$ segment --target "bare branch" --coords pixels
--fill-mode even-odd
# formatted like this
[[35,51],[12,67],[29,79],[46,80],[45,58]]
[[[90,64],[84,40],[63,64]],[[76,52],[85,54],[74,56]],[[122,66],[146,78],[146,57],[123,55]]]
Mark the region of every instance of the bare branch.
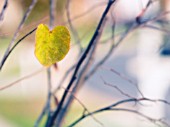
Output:
[[85,114],[79,117],[78,119],[68,126],[68,127],[72,127],[79,123],[81,121],[86,118],[92,114],[93,115],[98,114],[96,113],[101,113],[105,111],[125,111],[129,112],[134,113],[144,118],[145,118],[151,122],[157,125],[157,121],[158,122],[164,125],[170,126],[170,125],[169,125],[161,119],[155,119],[141,113],[135,110],[120,108],[115,108],[116,106],[127,103],[131,102],[135,102],[136,104],[136,102],[145,101],[157,102],[159,100],[152,100],[147,98],[143,98],[135,99],[137,98],[132,98],[130,99],[122,100],[117,102],[113,104],[100,109],[96,110],[92,112],[91,113],[91,114]]
[[[93,36],[87,48],[78,62],[72,77],[66,89],[69,90],[70,90],[70,89],[72,86],[77,76],[77,74],[81,66],[89,52],[92,47],[92,46],[98,35],[102,24],[107,14],[108,13],[111,6],[115,1],[115,0],[113,1],[109,1],[107,6],[103,14],[99,23]],[[48,124],[47,123],[46,127],[52,126],[56,118],[61,110],[62,107],[67,96],[68,92],[66,91],[65,91],[59,104],[52,117]]]
[[[142,97],[144,97],[143,93],[141,92],[139,88],[137,83],[131,80],[131,79],[124,75],[120,73],[112,68],[108,70],[110,70],[110,71],[117,75],[121,78],[133,85],[137,90]],[[105,68],[106,68],[106,67],[105,66]]]
[[15,44],[7,53],[2,60],[0,66],[0,70],[1,70],[5,62],[11,53],[19,43],[23,40],[28,36],[32,34],[37,28],[38,27],[35,28],[29,32],[15,43]]
[[130,95],[121,90],[120,88],[115,85],[108,83],[102,78],[104,77],[101,77],[102,80],[105,85],[115,88],[117,90],[123,95],[129,98],[136,98],[134,97],[133,97]]
[[[84,102],[79,101],[81,100],[77,98],[75,94],[71,91],[68,91],[75,100],[81,105],[84,109],[82,113],[82,115],[85,115],[86,113],[91,114],[91,116],[94,120],[95,121],[101,125],[102,127],[103,125],[103,123],[102,123],[94,117],[88,109],[83,103]],[[62,87],[65,91],[66,89]]]
[[0,21],[2,21],[4,17],[4,14],[8,6],[8,0],[5,0],[4,3],[3,7],[0,13]]
[[145,27],[159,31],[161,31],[167,34],[170,34],[170,31],[166,29],[157,27],[158,26],[148,25],[147,24],[143,26]]
[[[37,126],[38,124],[41,120],[45,114],[45,110],[47,114],[47,124],[48,122],[51,118],[51,104],[52,90],[51,75],[51,67],[50,67],[48,68],[47,69],[47,75],[48,85],[47,83],[48,87],[48,91],[46,105],[39,117],[36,124]],[[54,15],[55,11],[55,0],[49,0],[50,6],[50,12],[49,10],[50,16],[50,20],[49,25],[50,29],[52,29],[54,25],[55,15],[54,17],[55,13]]]
[[[48,84],[47,83],[48,87],[48,91],[46,105],[45,107],[47,108],[45,109],[47,114],[47,122],[51,117],[51,99],[52,95],[51,88],[52,90],[51,86],[52,88],[51,79],[51,70],[50,69],[52,68],[48,68],[47,70],[47,74]],[[42,113],[43,115],[44,110]]]
[[73,70],[76,66],[74,65],[72,66],[67,70],[65,74],[61,80],[61,81],[56,89],[54,89],[53,93],[55,94],[62,86],[64,82],[68,76]]
[[41,69],[39,70],[34,72],[19,79],[7,85],[2,86],[0,87],[0,91],[4,90],[22,81],[32,77],[38,74],[44,70],[45,69]]
[[17,37],[19,32],[27,18],[35,5],[37,1],[38,0],[32,0],[32,3],[31,4],[24,15],[17,29],[14,34],[12,39],[7,48],[3,57],[1,61],[0,68],[1,71],[3,65],[6,60],[6,58],[7,58],[12,47],[13,46],[14,47],[15,46],[14,43]]
[[46,113],[46,110],[48,106],[48,104],[47,102],[43,109],[41,113],[36,121],[34,125],[34,127],[38,127]]
[[111,108],[110,111],[123,111],[133,113],[148,120],[155,125],[158,125],[156,126],[161,127],[161,124],[168,126],[170,125],[161,119],[155,119],[148,116],[136,110],[129,109],[123,108]]
[[[94,44],[93,45],[89,55],[88,54],[86,62],[78,75],[78,77],[74,86],[72,90],[72,93],[75,94],[79,91],[77,90],[80,90],[83,85],[85,80],[84,81],[87,72],[91,66],[91,65],[94,60],[93,58],[95,54],[95,51],[97,47],[97,45],[102,34],[106,21],[106,18],[104,22],[102,25],[101,29],[97,38],[96,39]],[[56,126],[59,127],[61,125],[62,119],[64,119],[65,116],[71,104],[72,104],[73,99],[72,95],[71,97],[70,95],[66,101],[66,103],[63,107],[62,111],[61,111],[57,120],[57,122]]]
[[49,22],[50,29],[52,29],[54,25],[55,18],[55,14],[56,4],[55,0],[49,0],[50,4],[50,24]]
[[[91,12],[98,7],[103,6],[107,4],[106,2],[102,2],[100,3],[95,5],[91,7],[86,11],[82,13],[77,15],[70,19],[71,21],[72,22],[76,20],[89,14],[91,13],[89,12]],[[65,22],[63,23],[65,24],[69,22],[67,21]]]
[[90,78],[97,70],[100,66],[104,64],[107,59],[111,56],[115,48],[117,48],[121,42],[125,39],[125,36],[126,38],[128,34],[136,28],[136,26],[132,26],[126,30],[121,36],[117,43],[116,44],[112,44],[111,48],[109,50],[106,55],[102,58],[102,60],[98,62],[95,66],[89,73],[86,77],[86,79],[87,81],[89,77]]
[[67,0],[66,3],[66,11],[68,22],[69,25],[72,32],[74,36],[75,40],[77,43],[79,47],[81,53],[83,51],[83,47],[81,45],[80,39],[78,34],[71,21],[70,12],[70,1],[72,0]]

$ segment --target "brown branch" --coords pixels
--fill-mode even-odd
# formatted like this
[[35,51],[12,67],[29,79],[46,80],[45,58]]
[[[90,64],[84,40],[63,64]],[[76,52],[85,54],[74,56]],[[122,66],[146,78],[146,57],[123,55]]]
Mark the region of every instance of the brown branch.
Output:
[[[81,100],[77,98],[75,94],[71,91],[68,91],[75,100],[84,108],[82,115],[86,114],[85,113],[91,114],[92,115],[90,115],[94,120],[95,121],[98,123],[99,123],[99,125],[103,126],[103,123],[102,123],[98,120],[94,117],[96,116],[92,116],[94,115],[90,113],[92,112],[88,111],[90,110],[82,103],[84,102],[79,101]],[[61,87],[65,90],[67,90],[63,87]]]
[[0,70],[1,70],[4,64],[9,56],[18,44],[28,36],[32,34],[37,28],[38,27],[35,28],[29,32],[16,42],[15,44],[7,53],[3,58],[0,65]]
[[2,86],[0,87],[0,91],[4,90],[12,86],[13,86],[22,81],[32,77],[38,74],[44,70],[45,69],[41,69],[39,70],[34,72],[19,79],[7,85]]
[[[154,100],[146,98],[138,98],[140,99],[133,98],[129,98],[131,99],[122,100],[105,107],[94,111],[89,114],[85,114],[81,116],[71,124],[67,127],[72,127],[74,126],[84,119],[90,116],[91,114],[94,115],[100,113],[107,111],[125,111],[129,112],[134,113],[144,118],[145,118],[151,122],[155,124],[157,123],[155,122],[158,122],[164,125],[169,126],[166,122],[161,119],[155,119],[150,117],[135,110],[120,108],[115,108],[115,107],[120,105],[123,104],[131,102],[135,102],[136,104],[136,102],[145,101],[156,102],[160,100]],[[165,103],[162,101],[161,101],[161,102]]]
[[4,17],[4,14],[8,6],[8,0],[5,0],[4,3],[3,7],[0,14],[0,21],[2,21]]
[[121,90],[120,88],[115,85],[108,83],[102,78],[104,77],[101,77],[102,80],[105,85],[109,86],[114,88],[118,91],[123,95],[129,98],[136,98],[134,97],[133,97],[130,95]]
[[12,39],[7,48],[1,61],[0,68],[1,71],[2,67],[6,60],[10,51],[12,48],[12,46],[13,48],[15,44],[14,43],[17,37],[19,32],[27,18],[35,5],[37,1],[38,0],[32,0],[32,2],[24,15],[17,29],[14,34]]
[[[77,74],[84,61],[85,60],[87,55],[88,55],[90,50],[92,47],[99,33],[101,27],[106,16],[109,11],[109,10],[114,2],[115,2],[115,0],[111,1],[113,0],[109,0],[108,4],[104,12],[103,13],[103,14],[94,34],[90,42],[89,43],[89,44],[82,56],[78,62],[74,72],[70,81],[66,89],[69,90],[70,90],[73,85],[74,82],[77,76]],[[55,110],[51,119],[49,122],[49,123],[46,124],[46,127],[51,127],[54,123],[55,120],[62,108],[68,93],[69,92],[65,91],[59,104],[56,110]]]

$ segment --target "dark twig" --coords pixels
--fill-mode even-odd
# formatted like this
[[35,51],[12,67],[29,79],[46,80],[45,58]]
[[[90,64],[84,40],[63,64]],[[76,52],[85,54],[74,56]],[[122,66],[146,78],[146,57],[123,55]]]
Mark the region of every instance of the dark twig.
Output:
[[[56,93],[60,88],[68,76],[71,72],[76,66],[77,65],[74,65],[72,66],[68,69],[63,77],[60,82],[58,86],[57,84],[58,88],[57,86],[56,89],[54,89],[53,93]],[[90,12],[94,9],[100,5],[100,6],[104,4],[105,2],[104,3],[100,3],[100,4],[96,6],[96,5],[92,7],[85,12],[71,19],[70,20],[71,24],[75,18],[76,19],[77,19],[81,17],[81,16],[85,16],[85,15],[90,13],[88,12]],[[80,40],[82,40],[87,34],[87,32],[88,34],[90,30],[88,30],[81,38]],[[81,51],[78,56],[78,58],[81,54]]]
[[[58,84],[59,85],[55,85],[57,86],[54,90],[53,92],[54,94],[59,90],[62,85],[63,85],[64,81],[66,81],[66,79],[68,76],[76,66],[76,64],[75,64],[71,66],[65,73],[61,80]],[[86,37],[89,32],[91,29],[90,29],[85,33],[84,34],[81,38],[81,40]],[[78,59],[77,57],[78,60],[81,55],[81,51],[78,55]],[[72,44],[72,46],[73,46],[73,45]]]
[[22,27],[27,18],[35,5],[37,1],[38,0],[32,0],[32,3],[31,4],[24,15],[17,29],[14,34],[12,39],[7,48],[3,57],[1,61],[0,67],[0,71],[1,70],[4,63],[5,62],[8,55],[12,47],[12,46],[15,47],[13,45],[16,39],[20,30]]
[[161,120],[163,119],[154,119],[143,114],[135,110],[120,108],[115,108],[116,106],[127,103],[131,102],[135,102],[136,104],[136,102],[145,101],[157,102],[159,100],[152,100],[147,98],[143,98],[135,99],[137,98],[133,98],[129,99],[123,100],[117,102],[113,104],[100,109],[96,110],[92,112],[90,113],[92,114],[84,114],[79,118],[67,127],[72,127],[74,126],[84,119],[91,115],[95,115],[95,114],[104,112],[105,111],[114,111],[112,110],[117,111],[115,110],[120,111],[126,111],[137,114],[138,115],[145,118],[155,124],[156,124],[156,122],[162,123],[162,124],[170,126],[165,122]]
[[[85,16],[97,8],[102,6],[106,5],[106,2],[103,2],[96,4],[88,9],[88,10],[82,13],[77,15],[70,19],[71,21],[72,22],[73,22],[78,19],[83,17],[84,16]],[[48,16],[45,17],[37,22],[33,23],[32,24],[25,27],[21,30],[20,31],[20,32],[25,31],[25,29],[29,28],[27,27],[35,26],[35,24],[38,24],[43,22],[44,21],[48,20]],[[7,36],[11,33],[0,33],[0,36]],[[68,24],[68,21],[64,22],[61,24]]]
[[[72,86],[77,76],[77,74],[81,66],[89,52],[92,47],[93,44],[97,37],[99,33],[99,31],[104,20],[107,14],[108,13],[111,6],[115,1],[116,0],[111,1],[113,0],[110,0],[108,3],[108,4],[103,14],[99,23],[93,36],[87,48],[78,62],[72,77],[66,89],[69,90],[70,90],[70,89]],[[51,120],[49,122],[46,126],[47,127],[51,127],[53,124],[55,120],[58,115],[59,111],[60,112],[66,98],[68,93],[69,92],[65,91],[59,104],[57,108],[52,116]]]
[[[90,113],[93,114],[94,116],[94,114],[103,112],[104,111],[111,109],[110,108],[118,106],[118,105],[130,102],[135,102],[138,100],[134,99],[128,99],[120,101],[119,101],[113,104],[100,109],[96,110]],[[83,114],[83,115],[79,117],[81,118],[79,118],[73,122],[73,123],[68,126],[68,127],[72,127],[79,123],[81,121],[91,115],[89,114]]]
[[[66,79],[70,73],[71,73],[74,68],[75,70],[76,64],[75,64],[71,66],[65,73],[61,80],[58,84],[59,85],[55,85],[58,86],[54,89],[53,93],[55,94],[59,89],[60,91],[60,88],[63,84],[65,80],[66,82]],[[87,34],[89,33],[90,29],[81,37],[81,40],[86,37]],[[78,60],[81,55],[81,53],[78,54]],[[72,44],[72,46],[73,46],[73,45]]]
[[[33,28],[39,24],[47,20],[48,20],[49,16],[46,16],[37,21],[27,25],[22,26],[24,27],[19,31],[22,35],[23,34],[26,32],[28,31],[26,30],[30,30],[28,29]],[[12,33],[8,32],[6,33],[0,33],[0,37],[6,37],[11,36]],[[1,42],[0,41],[0,43],[1,43]]]
[[[87,73],[87,72],[91,66],[91,64],[92,64],[94,60],[93,58],[95,54],[95,51],[97,47],[97,45],[99,41],[103,31],[104,27],[106,23],[106,19],[105,19],[101,27],[101,29],[98,36],[95,41],[93,45],[91,50],[90,51],[89,56],[88,54],[86,62],[80,71],[80,74],[79,72],[78,77],[74,86],[72,90],[72,93],[75,94],[78,92],[83,85],[85,80],[84,80]],[[56,126],[59,127],[61,126],[62,122],[62,121],[68,110],[73,101],[74,98],[71,96],[70,95],[66,101],[66,104],[64,105],[62,110],[57,118]],[[103,126],[100,122],[99,124]]]
[[48,107],[48,103],[47,102],[43,109],[37,120],[34,125],[34,127],[38,127],[39,125],[46,113],[46,111]]
[[91,118],[92,117],[94,121],[95,121],[101,125],[103,127],[103,122],[102,124],[100,120],[99,122],[99,120],[95,118],[96,117],[92,115],[91,113],[83,103],[73,94],[71,95],[73,96],[75,100],[77,100],[80,105],[84,108],[83,115],[87,112],[89,114],[91,114]]
[[4,57],[2,61],[1,60],[0,70],[1,70],[5,62],[11,53],[19,43],[23,40],[28,36],[32,34],[37,28],[38,27],[35,28],[29,32],[15,43],[15,44],[8,52]]
[[149,0],[147,4],[146,3],[146,7],[142,9],[141,13],[136,17],[136,22],[139,24],[141,24],[145,22],[146,21],[142,21],[142,19],[146,12],[150,6],[152,3],[153,5],[153,1],[151,0]]
[[[102,60],[98,62],[95,66],[89,73],[86,77],[85,80],[88,80],[97,70],[100,66],[104,64],[107,59],[111,56],[114,51],[114,49],[118,47],[123,40],[127,37],[127,35],[131,34],[129,33],[140,27],[140,25],[131,25],[133,26],[129,26],[131,27],[127,29],[121,36],[116,44],[112,44],[111,48],[110,49],[106,55],[104,56]],[[119,73],[115,71],[114,70],[115,74],[116,74],[120,76],[120,77],[125,79],[129,82],[134,85],[142,97],[143,97],[143,95],[141,91],[139,89],[137,84],[132,82],[132,81],[128,79]]]
[[[94,117],[88,109],[83,103],[84,102],[80,102],[82,101],[76,97],[75,94],[74,95],[72,91],[68,91],[75,100],[84,108],[82,115],[84,115],[86,113],[91,114],[91,116],[94,120],[95,121],[101,125],[102,127],[103,125],[103,123],[102,123]],[[65,91],[66,89],[62,87]],[[57,127],[58,127],[58,126],[57,125]]]
[[4,17],[4,14],[8,6],[8,0],[5,0],[4,3],[3,7],[0,14],[0,21],[2,21]]

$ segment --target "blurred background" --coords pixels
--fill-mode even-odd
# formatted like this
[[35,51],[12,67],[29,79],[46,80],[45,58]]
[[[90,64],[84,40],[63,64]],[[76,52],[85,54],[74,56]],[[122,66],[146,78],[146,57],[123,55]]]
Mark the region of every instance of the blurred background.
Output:
[[[170,61],[169,54],[170,50],[169,37],[169,32],[163,29],[169,27],[168,15],[159,21],[152,21],[147,23],[164,30],[152,29],[148,27],[139,27],[129,32],[125,39],[119,45],[105,62],[83,85],[81,89],[77,93],[76,97],[91,111],[110,105],[118,101],[132,97],[137,97],[141,96],[137,86],[145,96],[154,99],[162,99],[169,100],[170,68]],[[35,33],[33,33],[19,44],[8,58],[0,73],[0,88],[13,83],[13,86],[0,91],[0,126],[5,127],[29,127],[33,126],[44,106],[47,96],[47,73],[45,68],[40,65],[34,54],[35,38]],[[102,35],[95,52],[94,61],[89,70],[94,68],[96,64],[105,56],[113,44],[116,44],[125,31],[135,24],[137,15],[138,17],[146,6],[149,0],[118,0],[111,9],[106,22]],[[79,36],[81,48],[85,49],[91,38],[94,32],[108,1],[106,0],[70,0],[70,13],[71,21]],[[0,23],[0,60],[1,60],[7,47],[11,40],[24,14],[32,2],[29,0],[9,0],[8,7],[4,14],[4,19]],[[94,116],[99,120],[107,127],[134,127],[138,126],[145,127],[157,126],[149,121],[133,113],[120,111],[113,111],[111,112],[104,112]],[[41,23],[49,25],[49,1],[45,0],[38,0],[19,33],[16,40],[18,40]],[[71,41],[71,47],[69,52],[65,59],[58,63],[58,69],[52,68],[52,80],[53,90],[57,87],[68,69],[77,62],[80,48],[76,42],[75,33],[70,30],[72,36]],[[136,106],[135,103],[125,103],[119,107],[139,110],[156,119],[164,117],[168,123],[170,115],[169,106],[161,103],[150,103],[145,106]],[[142,22],[159,15],[168,10],[169,0],[159,0],[151,4],[142,18]],[[56,4],[55,21],[55,25],[65,25],[70,29],[66,13],[66,0],[57,0]],[[83,109],[79,103],[75,100],[64,123],[65,127],[68,125],[82,114]],[[83,127],[87,126],[94,127],[99,127],[99,124],[89,117],[78,124],[76,127]],[[63,84],[63,88],[67,85],[70,79],[71,73]],[[5,0],[0,0],[0,11],[3,7]],[[129,96],[123,94],[112,86],[116,86]],[[114,34],[112,24],[115,23]],[[62,89],[58,94],[59,97],[63,91]],[[166,24],[162,21],[167,21]],[[117,73],[111,70],[115,70]],[[25,79],[21,79],[26,76]]]

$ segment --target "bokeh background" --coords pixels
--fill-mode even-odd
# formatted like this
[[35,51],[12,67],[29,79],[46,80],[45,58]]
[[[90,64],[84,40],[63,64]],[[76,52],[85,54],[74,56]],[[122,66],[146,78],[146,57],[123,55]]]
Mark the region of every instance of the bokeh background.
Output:
[[[9,84],[28,75],[32,74],[32,76],[16,83],[7,89],[0,91],[0,127],[29,127],[33,126],[44,106],[47,96],[47,74],[46,69],[42,67],[34,55],[35,33],[33,33],[18,45],[9,57],[0,73],[0,86],[8,85]],[[129,97],[123,95],[116,89],[107,85],[103,82],[102,78],[109,83],[118,86],[121,90],[130,95],[136,97],[138,96],[138,92],[134,86],[126,80],[120,76],[110,71],[110,69],[113,69],[137,84],[139,83],[138,69],[140,66],[136,59],[137,59],[140,52],[140,40],[150,44],[150,39],[154,41],[155,35],[152,33],[156,31],[145,29],[145,33],[141,38],[141,33],[140,29],[130,33],[122,42],[120,46],[116,49],[112,55],[83,86],[76,96],[82,102],[83,102],[90,111],[106,106],[123,99],[127,99]],[[135,20],[145,6],[148,0],[119,0],[110,11],[114,14],[114,19],[110,16],[113,14],[108,14],[108,19],[101,38],[101,43],[99,44],[95,54],[95,61],[92,67],[106,54],[109,48],[114,41],[113,39],[105,43],[105,40],[112,36],[112,30],[111,26],[113,22],[116,22],[115,35],[119,35],[123,31]],[[81,46],[85,48],[90,40],[105,8],[107,4],[107,0],[72,0],[70,6],[70,12],[74,28],[76,29],[81,40]],[[4,17],[4,21],[0,21],[0,58],[1,60],[7,47],[24,14],[31,2],[30,0],[9,0],[9,4]],[[144,127],[150,127],[155,126],[148,121],[138,117],[134,114],[126,112],[105,112],[95,116],[107,127],[137,127],[139,124]],[[49,2],[46,0],[39,0],[31,12],[23,27],[20,31],[17,40],[41,23],[49,25]],[[69,53],[64,60],[58,63],[58,69],[52,68],[52,85],[55,90],[65,73],[77,60],[79,49],[75,42],[74,33],[72,33],[71,47]],[[154,73],[155,68],[159,70],[163,66],[165,68],[158,72],[162,76],[168,75],[169,73],[170,60],[168,55],[161,55],[161,50],[152,52],[153,42],[152,45],[143,45],[144,47],[141,52],[147,52],[144,57],[151,53],[152,54],[157,54],[156,58],[160,58],[161,60],[155,62],[152,56],[148,60],[144,59],[144,66],[150,60],[149,66],[144,69],[142,73],[145,75]],[[55,25],[66,25],[69,29],[65,8],[66,0],[57,0],[55,16]],[[75,100],[64,123],[66,126],[80,116],[83,110],[80,104]],[[150,7],[145,18],[151,17],[159,13],[161,10],[162,3],[157,2]],[[76,126],[79,127],[86,127],[84,126],[96,127],[101,126],[89,117]],[[163,105],[166,118],[169,119],[169,106]],[[132,103],[122,105],[122,107],[136,109],[135,104]],[[64,81],[63,87],[67,85],[71,75]],[[163,99],[168,100],[168,88]],[[0,10],[3,6],[4,0],[0,0]],[[156,49],[160,48],[160,41],[156,44]],[[163,33],[159,32],[155,34],[161,37]],[[147,69],[150,69],[150,73],[148,73]],[[164,48],[168,48],[167,44]],[[150,67],[154,67],[151,70]],[[160,79],[160,85],[162,82]],[[61,96],[60,92],[58,96]],[[168,84],[170,83],[168,79]]]

